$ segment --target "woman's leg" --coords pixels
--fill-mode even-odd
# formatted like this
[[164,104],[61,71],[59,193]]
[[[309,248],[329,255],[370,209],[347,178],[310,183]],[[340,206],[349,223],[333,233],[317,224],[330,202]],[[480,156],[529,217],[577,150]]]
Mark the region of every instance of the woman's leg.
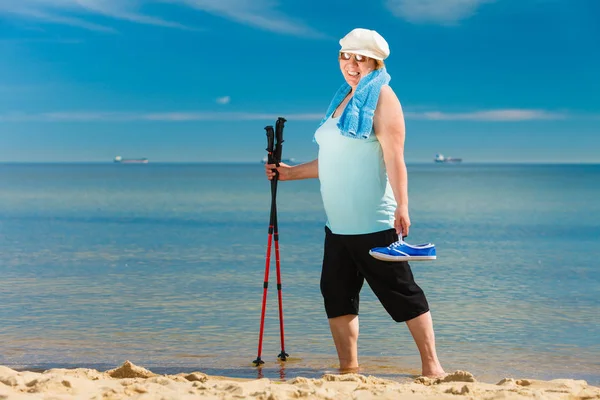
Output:
[[359,322],[358,315],[346,315],[329,319],[329,323],[332,335],[336,348],[342,372],[347,371],[356,370],[358,366],[357,345],[359,333]]
[[335,235],[327,227],[324,250],[323,265],[321,276],[320,288],[323,296],[325,309],[329,322],[332,335],[339,358],[341,370],[350,370],[358,368],[357,351],[357,345],[359,330],[358,322],[359,300],[359,294],[365,279],[358,272],[354,262],[350,256],[345,245],[345,237],[341,235]]
[[420,352],[423,375],[436,376],[445,374],[436,355],[435,339],[429,305],[423,291],[415,281],[410,265],[405,261],[397,262],[382,261],[369,256],[369,248],[384,246],[395,241],[398,237],[393,229],[354,237],[348,247],[352,253],[352,259],[356,261],[359,272],[368,282],[371,288],[391,317],[397,322],[406,322]]
[[422,363],[422,375],[432,377],[442,376],[445,373],[440,363],[436,352],[435,337],[431,315],[429,311],[410,320],[406,321],[406,323],[411,333],[419,351]]

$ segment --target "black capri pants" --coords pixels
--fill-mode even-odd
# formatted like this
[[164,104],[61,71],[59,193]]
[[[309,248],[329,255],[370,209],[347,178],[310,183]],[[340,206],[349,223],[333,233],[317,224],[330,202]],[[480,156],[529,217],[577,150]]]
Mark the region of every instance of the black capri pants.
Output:
[[328,319],[350,314],[359,315],[359,294],[365,279],[385,309],[394,321],[403,322],[414,318],[429,311],[429,306],[423,290],[416,284],[409,264],[405,261],[400,262],[384,261],[376,259],[369,255],[369,250],[374,247],[385,247],[398,240],[395,229],[391,229],[373,233],[356,235],[347,235],[335,234],[325,226],[325,242],[320,287],[324,302],[326,312]]

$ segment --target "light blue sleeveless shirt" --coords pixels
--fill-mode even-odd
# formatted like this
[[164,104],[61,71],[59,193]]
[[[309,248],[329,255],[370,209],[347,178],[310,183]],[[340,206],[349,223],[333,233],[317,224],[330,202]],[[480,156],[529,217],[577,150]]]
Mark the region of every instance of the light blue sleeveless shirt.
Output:
[[397,205],[387,175],[381,145],[374,134],[367,139],[356,139],[341,135],[337,124],[338,118],[330,118],[315,131],[315,141],[319,144],[318,161],[318,169],[321,194],[327,218],[327,225],[335,234],[366,234],[393,228],[394,224],[394,213]]

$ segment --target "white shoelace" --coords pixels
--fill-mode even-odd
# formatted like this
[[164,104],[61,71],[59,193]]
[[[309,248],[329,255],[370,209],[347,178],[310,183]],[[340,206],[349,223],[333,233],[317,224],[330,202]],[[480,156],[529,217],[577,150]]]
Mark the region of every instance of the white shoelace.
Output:
[[404,243],[405,242],[401,239],[399,239],[399,240],[391,244],[389,247],[394,248],[402,246]]

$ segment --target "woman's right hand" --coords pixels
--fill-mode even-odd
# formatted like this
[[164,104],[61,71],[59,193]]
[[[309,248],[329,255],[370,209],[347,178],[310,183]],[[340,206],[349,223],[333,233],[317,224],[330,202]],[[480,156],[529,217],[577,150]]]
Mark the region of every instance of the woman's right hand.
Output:
[[275,173],[274,169],[278,171],[278,180],[282,181],[291,179],[291,171],[293,167],[288,165],[284,163],[279,163],[279,167],[276,167],[276,164],[265,164],[265,171],[267,179],[271,180],[275,177]]

